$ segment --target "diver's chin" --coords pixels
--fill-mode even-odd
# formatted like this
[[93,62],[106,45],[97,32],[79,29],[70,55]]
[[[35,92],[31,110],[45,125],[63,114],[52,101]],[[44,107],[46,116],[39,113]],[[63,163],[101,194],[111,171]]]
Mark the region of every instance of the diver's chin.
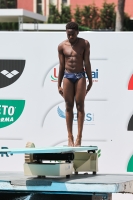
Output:
[[75,42],[73,40],[69,40],[69,41],[71,44]]
[[69,40],[70,43],[73,44],[75,43],[75,40]]

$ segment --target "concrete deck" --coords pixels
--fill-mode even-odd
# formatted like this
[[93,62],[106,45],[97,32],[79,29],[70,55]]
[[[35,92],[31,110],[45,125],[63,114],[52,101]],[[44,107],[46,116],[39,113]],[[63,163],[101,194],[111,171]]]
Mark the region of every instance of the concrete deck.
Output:
[[15,192],[19,191],[24,192],[39,192],[61,194],[92,194],[97,193],[95,194],[103,193],[101,194],[114,193],[133,193],[133,175],[103,174],[91,175],[93,174],[85,174],[73,175],[68,179],[67,179],[63,177],[49,177],[43,178],[31,177],[27,177],[23,175],[23,172],[0,172],[0,192],[5,191],[10,191]]

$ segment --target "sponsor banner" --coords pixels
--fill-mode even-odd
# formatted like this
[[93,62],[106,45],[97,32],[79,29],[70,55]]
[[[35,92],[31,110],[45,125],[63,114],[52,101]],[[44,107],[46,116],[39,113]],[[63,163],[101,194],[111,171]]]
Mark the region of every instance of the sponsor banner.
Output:
[[[108,115],[109,115],[107,108],[108,108],[108,102],[106,101],[99,101],[95,102],[91,101],[85,101],[85,114],[83,132],[83,138],[87,140],[88,140],[88,138],[91,140],[96,140],[101,141],[106,140],[104,141],[111,140],[111,135],[108,133],[110,132],[109,128],[110,126],[108,121],[109,117]],[[63,102],[53,106],[48,112],[45,117],[45,119],[43,123],[43,129],[45,134],[48,129],[48,133],[47,138],[49,143],[54,134],[55,135],[57,136],[54,138],[53,144],[58,143],[58,139],[59,141],[67,138],[66,122],[65,103]],[[76,138],[77,132],[78,134],[77,119],[77,112],[76,107],[74,107],[73,118],[73,133]],[[50,126],[50,121],[52,124],[52,126]],[[100,112],[100,109],[102,109],[102,112]]]
[[129,81],[128,86],[128,90],[133,90],[133,74],[132,74]]
[[[108,82],[109,76],[108,71],[107,60],[100,60],[99,58],[98,62],[98,64],[96,60],[91,60],[92,68],[92,72],[93,86],[94,90],[90,90],[89,95],[87,95],[91,98],[102,98],[107,99],[107,98]],[[52,100],[52,96],[53,94],[55,98],[60,99],[60,98],[57,94],[58,89],[57,88],[58,76],[59,64],[56,64],[49,70],[45,78],[43,86],[45,92],[47,93],[50,91],[52,91],[52,93],[48,95],[51,95],[51,99],[49,100]],[[86,82],[88,85],[88,79],[86,74]],[[106,73],[106,77],[105,75]],[[106,81],[106,85],[105,83]]]
[[[51,81],[54,82],[58,82],[58,78],[59,68],[59,64],[55,66],[54,66],[51,71],[51,75],[50,78],[51,76]],[[92,71],[92,76],[93,82],[98,82],[99,75],[98,72],[99,74],[98,69],[94,70],[96,71]],[[88,79],[86,74],[85,73],[86,79]]]
[[0,88],[6,87],[12,84],[18,79],[19,79],[23,72],[25,65],[25,60],[1,60],[0,58]]
[[24,109],[25,104],[25,100],[0,100],[0,128],[3,128],[10,125],[16,121],[20,116],[22,113]]
[[[0,32],[0,39],[1,48],[0,53],[0,135],[1,147],[24,147],[27,141],[35,142],[36,147],[46,146],[67,145],[67,133],[65,107],[64,99],[59,95],[57,85],[59,64],[57,48],[60,43],[66,39],[66,32],[51,33],[47,32],[43,33],[20,33],[15,32],[11,33],[6,33]],[[90,44],[90,58],[92,69],[93,84],[92,88],[85,98],[85,115],[83,131],[83,145],[97,145],[101,151],[101,155],[99,159],[99,172],[112,172],[112,162],[114,173],[133,172],[132,167],[133,160],[132,158],[133,152],[132,148],[133,132],[133,108],[132,104],[133,96],[133,58],[132,54],[133,50],[133,37],[131,33],[116,33],[80,32],[79,37],[89,40]],[[5,163],[6,169],[10,171],[14,166],[15,155],[7,157],[0,157],[1,163]],[[74,138],[76,139],[77,131],[77,110],[74,106],[73,129]],[[22,159],[18,155],[16,171],[22,169]],[[0,171],[4,170],[4,164],[1,164]],[[9,162],[5,159],[10,159],[10,165],[6,164]],[[124,154],[121,153],[124,147]],[[16,42],[18,45],[14,45]],[[86,82],[88,83],[87,77]]]

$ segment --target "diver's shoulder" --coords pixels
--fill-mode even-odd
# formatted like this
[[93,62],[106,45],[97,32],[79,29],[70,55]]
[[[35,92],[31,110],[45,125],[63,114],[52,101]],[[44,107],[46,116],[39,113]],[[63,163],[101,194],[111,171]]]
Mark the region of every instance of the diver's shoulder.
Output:
[[83,38],[79,38],[79,41],[86,46],[90,46],[90,45],[89,41]]
[[62,41],[58,46],[58,49],[60,49],[64,47],[64,46],[67,42],[67,40]]

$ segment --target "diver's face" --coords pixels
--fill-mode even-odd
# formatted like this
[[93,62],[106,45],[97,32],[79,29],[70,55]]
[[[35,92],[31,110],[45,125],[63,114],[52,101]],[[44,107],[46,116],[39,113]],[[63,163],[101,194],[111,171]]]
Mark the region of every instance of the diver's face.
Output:
[[72,43],[76,41],[78,33],[78,31],[73,29],[67,29],[66,32],[67,33],[67,37],[70,43]]

